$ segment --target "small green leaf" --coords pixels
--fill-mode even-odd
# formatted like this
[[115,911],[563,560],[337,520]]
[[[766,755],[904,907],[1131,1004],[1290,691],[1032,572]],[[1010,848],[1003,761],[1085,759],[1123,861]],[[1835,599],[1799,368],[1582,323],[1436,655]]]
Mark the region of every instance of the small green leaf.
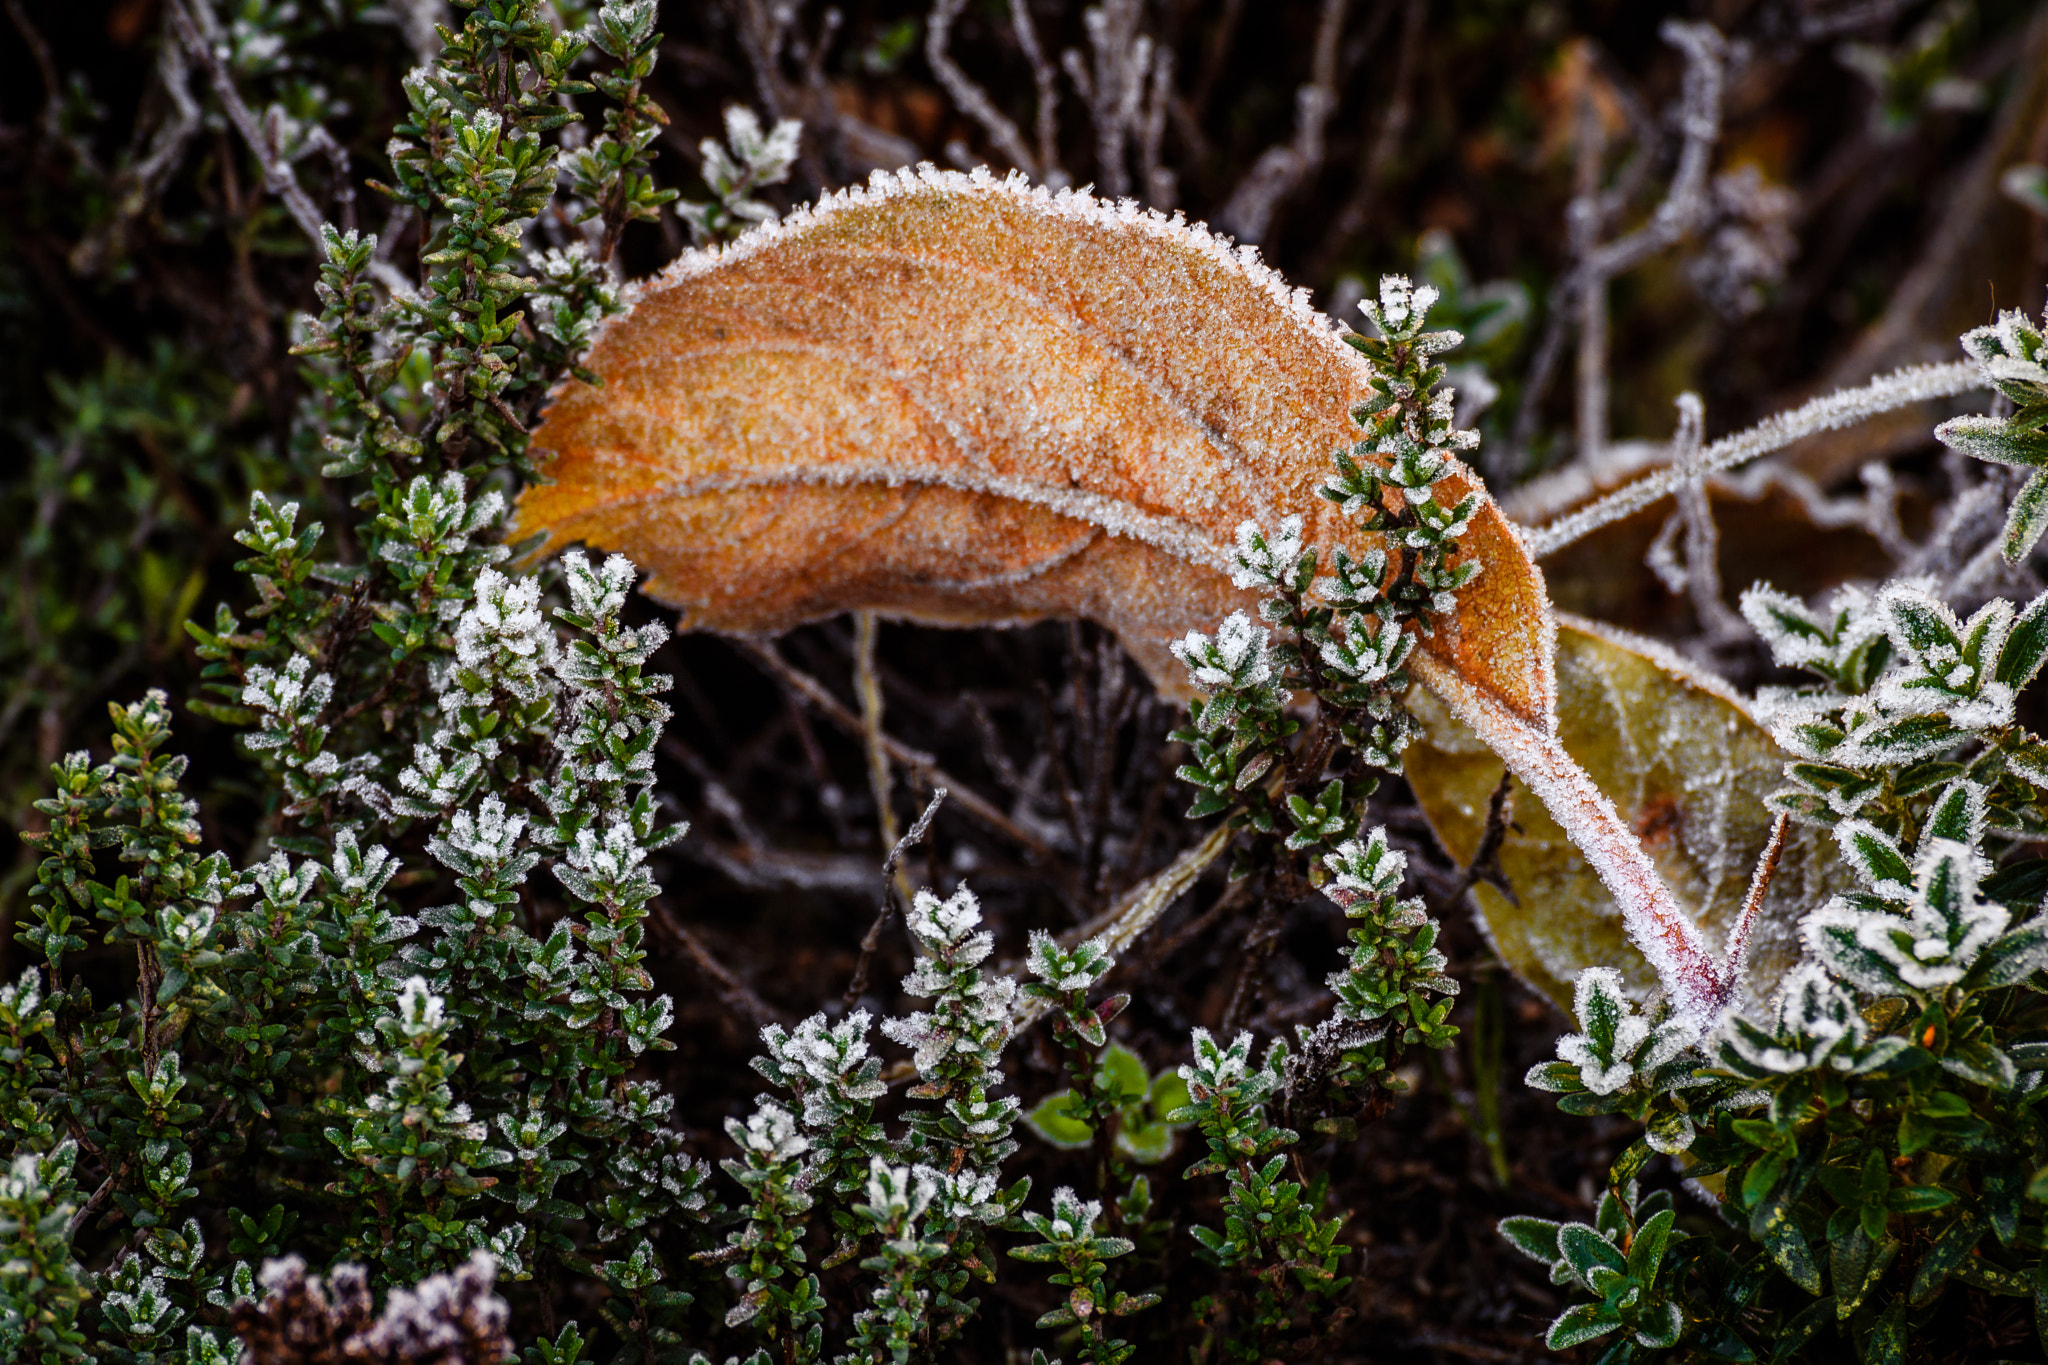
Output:
[[1170,1121],[1171,1114],[1191,1103],[1185,1079],[1174,1069],[1166,1069],[1153,1078],[1149,1101],[1150,1112],[1161,1121]]
[[[2002,550],[2007,563],[2016,565],[2024,561],[2048,529],[2048,468],[2031,476],[2014,501],[2009,513]],[[2029,452],[2035,456],[2033,463],[2048,463],[2048,439],[2035,432],[2036,448]]]
[[1568,1309],[1553,1322],[1546,1336],[1546,1345],[1555,1350],[1567,1349],[1615,1331],[1622,1326],[1622,1321],[1602,1304],[1581,1304]]
[[1511,1216],[1500,1221],[1496,1229],[1517,1251],[1547,1265],[1555,1264],[1561,1257],[1558,1240],[1562,1224],[1531,1216]]
[[1093,1139],[1093,1129],[1077,1115],[1079,1100],[1072,1090],[1062,1090],[1048,1097],[1023,1116],[1025,1122],[1041,1139],[1054,1146],[1065,1149],[1076,1149],[1088,1147]]
[[1100,1054],[1098,1076],[1105,1091],[1114,1087],[1119,1105],[1145,1097],[1151,1078],[1141,1058],[1129,1048],[1119,1044],[1111,1044]]

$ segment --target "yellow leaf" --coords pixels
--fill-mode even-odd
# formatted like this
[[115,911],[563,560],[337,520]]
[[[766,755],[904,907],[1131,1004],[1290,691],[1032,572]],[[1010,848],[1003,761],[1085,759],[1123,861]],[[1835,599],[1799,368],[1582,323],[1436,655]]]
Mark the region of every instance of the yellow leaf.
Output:
[[[1762,799],[1782,784],[1785,755],[1724,683],[1689,666],[1660,646],[1569,616],[1560,618],[1557,653],[1559,736],[1566,750],[1616,804],[1665,883],[1717,947],[1735,921],[1773,820]],[[1621,911],[1547,809],[1523,798],[1498,859],[1520,903],[1514,906],[1489,885],[1476,890],[1492,939],[1505,962],[1567,1010],[1574,975],[1585,966],[1614,966],[1634,991],[1647,994],[1659,978],[1628,938]],[[1503,768],[1499,758],[1433,700],[1417,696],[1413,706],[1428,732],[1407,751],[1408,778],[1433,828],[1454,859],[1469,861],[1484,828],[1489,798]],[[1766,1001],[1798,957],[1797,920],[1836,891],[1840,865],[1826,833],[1794,825],[1763,903],[1740,992],[1751,1005]]]

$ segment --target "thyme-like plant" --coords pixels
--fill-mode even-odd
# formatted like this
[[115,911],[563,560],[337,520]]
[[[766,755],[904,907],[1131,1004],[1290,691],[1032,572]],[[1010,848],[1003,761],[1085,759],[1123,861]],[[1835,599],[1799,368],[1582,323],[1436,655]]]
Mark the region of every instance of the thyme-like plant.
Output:
[[[1639,1009],[1611,973],[1590,969],[1578,978],[1579,1032],[1528,1077],[1572,1112],[1626,1114],[1647,1129],[1612,1170],[1613,1205],[1597,1229],[1512,1218],[1501,1226],[1508,1240],[1593,1296],[1552,1324],[1553,1346],[1607,1338],[1606,1359],[1629,1360],[1676,1348],[1710,1359],[1849,1358],[1881,1363],[1916,1359],[1958,1292],[2033,1297],[2048,1271],[2048,1183],[2038,1178],[2048,1153],[2037,1108],[2048,1026],[2041,1002],[2048,951],[2042,860],[2027,853],[2048,809],[2048,749],[2018,720],[2017,699],[2048,659],[2048,594],[2023,605],[1995,597],[1964,620],[1924,580],[1842,589],[1823,612],[1760,585],[1743,596],[1743,610],[1781,666],[1806,670],[1813,684],[1765,690],[1757,708],[1792,759],[1772,804],[1786,816],[1833,832],[1850,889],[1811,909],[1800,927],[1806,956],[1760,1018],[1737,1014],[1705,1038],[1659,1003]],[[2013,417],[1952,421],[1941,433],[1953,446],[2010,463],[2034,424],[2031,326],[2012,314],[1964,339],[1996,388],[2022,391]],[[1682,1237],[1634,1196],[1635,1178],[1657,1151],[1677,1155],[1747,1238]],[[2031,482],[2013,505],[2004,548],[2021,557],[2038,537]],[[1660,1221],[1654,1255],[1635,1253]]]
[[1187,1169],[1186,1178],[1225,1174],[1221,1229],[1195,1225],[1190,1230],[1207,1260],[1231,1275],[1228,1291],[1197,1306],[1199,1315],[1210,1320],[1224,1359],[1249,1362],[1266,1361],[1284,1346],[1315,1339],[1343,1318],[1334,1301],[1350,1281],[1336,1272],[1343,1252],[1335,1242],[1344,1218],[1318,1219],[1327,1178],[1320,1178],[1307,1187],[1287,1175],[1287,1148],[1298,1140],[1297,1133],[1270,1123],[1265,1112],[1284,1085],[1285,1044],[1276,1040],[1260,1065],[1251,1061],[1251,1035],[1241,1032],[1227,1047],[1218,1045],[1205,1028],[1192,1032],[1193,1062],[1181,1068],[1191,1103],[1172,1117],[1195,1125],[1208,1145],[1208,1157]]

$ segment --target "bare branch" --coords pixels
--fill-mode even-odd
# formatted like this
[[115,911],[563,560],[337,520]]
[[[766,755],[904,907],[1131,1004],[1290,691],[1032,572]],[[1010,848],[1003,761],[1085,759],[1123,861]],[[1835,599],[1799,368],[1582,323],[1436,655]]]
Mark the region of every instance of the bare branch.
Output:
[[[184,157],[188,145],[201,128],[201,111],[190,90],[190,67],[183,42],[166,40],[159,45],[157,75],[172,110],[153,133],[147,153],[135,164],[121,170],[114,180],[113,212],[107,220],[85,236],[70,253],[72,267],[85,274],[95,273],[109,256],[119,256],[127,226],[150,210]],[[81,156],[81,169],[96,173],[87,144],[69,138],[73,154]],[[50,131],[61,132],[61,105],[45,112]],[[17,27],[26,23],[25,17],[16,17]],[[25,35],[35,30],[23,27]]]
[[[1594,459],[1607,444],[1607,278],[1588,273],[1578,290],[1577,421],[1578,456],[1582,461]],[[1603,223],[1600,178],[1606,147],[1603,125],[1589,85],[1581,93],[1576,124],[1576,192],[1567,209],[1568,234],[1574,258],[1583,262],[1593,258]]]
[[861,734],[871,792],[876,808],[876,820],[883,847],[898,850],[890,854],[886,864],[897,880],[897,892],[907,903],[910,893],[907,876],[896,867],[901,847],[893,805],[893,781],[888,753],[883,742],[884,701],[875,669],[875,652],[878,640],[879,621],[874,612],[860,612],[855,614],[854,685],[860,708]]
[[1058,164],[1057,139],[1057,106],[1059,94],[1056,69],[1044,54],[1029,12],[1029,0],[1011,0],[1011,12],[1018,43],[1032,70],[1036,96],[1037,177],[1044,183],[1062,188],[1068,179]]
[[905,835],[894,844],[882,867],[883,899],[877,915],[861,942],[857,964],[843,998],[850,1010],[867,988],[870,964],[883,932],[894,915],[896,906],[891,890],[900,890],[900,861],[907,850],[924,839],[935,815],[949,793],[944,786],[935,789],[930,801]]
[[1294,137],[1291,142],[1267,148],[1239,183],[1216,218],[1221,229],[1255,244],[1265,237],[1279,203],[1319,169],[1325,157],[1325,130],[1337,103],[1336,78],[1337,54],[1347,0],[1323,0],[1311,65],[1310,81],[1297,89]]
[[1680,49],[1686,61],[1677,117],[1683,138],[1677,164],[1665,196],[1642,227],[1608,244],[1598,245],[1598,230],[1622,205],[1599,196],[1596,183],[1589,188],[1582,155],[1579,190],[1567,212],[1575,261],[1551,293],[1542,334],[1534,351],[1506,453],[1511,457],[1525,455],[1562,350],[1563,332],[1576,316],[1583,337],[1579,369],[1579,455],[1584,459],[1604,448],[1606,424],[1605,286],[1607,282],[1680,241],[1706,223],[1713,211],[1707,178],[1721,126],[1728,43],[1709,24],[1668,21],[1659,30],[1665,41]]
[[1668,466],[1555,521],[1523,533],[1531,555],[1541,559],[1603,527],[1655,503],[1690,482],[1735,467],[1815,433],[1847,426],[1878,414],[1925,401],[1959,395],[1984,386],[1978,366],[1969,360],[1942,364],[1905,367],[1863,386],[1828,394],[1705,447],[1692,467]]
[[[967,0],[934,0],[927,24],[925,51],[928,63],[957,108],[975,120],[984,130],[998,151],[1016,167],[1034,179],[1041,177],[1040,162],[1032,154],[1016,124],[995,107],[984,89],[972,81],[950,56],[949,47],[952,25],[964,8]],[[1029,18],[1019,18],[1020,33]],[[1022,16],[1021,0],[1013,9]]]
[[757,1029],[780,1021],[780,1016],[716,958],[695,934],[678,920],[663,900],[658,897],[649,903],[652,910],[654,926],[678,945],[692,961],[728,1009],[744,1017]]
[[[166,0],[167,14],[188,54],[205,69],[225,114],[260,165],[266,190],[278,196],[317,252],[324,248],[322,236],[323,215],[299,184],[288,159],[243,100],[231,73],[195,22],[185,0]],[[277,125],[273,119],[270,134],[275,134]]]
[[[914,750],[884,733],[879,740],[888,758],[916,772],[922,781],[947,788],[958,807],[1049,863],[1055,859],[1055,852],[1045,840],[1029,831],[942,769],[931,755]],[[788,663],[770,647],[752,640],[736,639],[734,645],[840,727],[856,737],[865,734],[860,719],[819,682]]]
[[1136,125],[1152,65],[1153,41],[1138,31],[1144,0],[1107,0],[1083,13],[1093,59],[1092,68],[1076,48],[1062,53],[1062,64],[1090,112],[1097,139],[1097,173],[1102,193],[1109,198],[1124,198],[1131,190],[1127,151],[1131,133]]
[[1155,208],[1170,210],[1177,205],[1178,181],[1175,172],[1162,163],[1161,153],[1167,116],[1173,101],[1174,53],[1162,44],[1154,55],[1149,91],[1145,99],[1139,132],[1139,173],[1148,202]]
[[[1688,391],[1678,397],[1679,423],[1672,442],[1673,466],[1691,470],[1695,475],[1676,490],[1677,506],[1645,559],[1670,592],[1687,594],[1699,623],[1709,642],[1746,638],[1749,630],[1739,615],[1726,605],[1718,561],[1718,529],[1714,520],[1704,475],[1699,470],[1704,408],[1699,395]],[[1681,528],[1685,535],[1684,561],[1681,566],[1672,546]]]

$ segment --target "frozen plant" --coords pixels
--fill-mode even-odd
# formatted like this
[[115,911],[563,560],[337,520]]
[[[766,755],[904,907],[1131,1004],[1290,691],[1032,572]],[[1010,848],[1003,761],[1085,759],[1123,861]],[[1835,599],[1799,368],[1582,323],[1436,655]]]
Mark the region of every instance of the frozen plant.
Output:
[[1612,968],[1586,968],[1579,973],[1575,985],[1575,1012],[1582,1031],[1562,1036],[1556,1043],[1557,1061],[1532,1066],[1525,1080],[1532,1087],[1566,1096],[1559,1104],[1572,1113],[1623,1113],[1647,1123],[1646,1143],[1654,1150],[1670,1153],[1682,1152],[1694,1137],[1694,1120],[1681,1092],[1700,1083],[1694,1074],[1701,1061],[1694,1049],[1699,1040],[1696,1030],[1661,1003],[1640,1011]]
[[679,191],[656,189],[650,173],[654,142],[669,119],[659,104],[641,85],[654,71],[662,35],[654,31],[656,7],[652,0],[606,0],[586,33],[589,40],[616,64],[611,71],[593,73],[592,83],[615,104],[604,112],[604,132],[567,159],[575,193],[583,200],[576,220],[597,219],[600,225],[595,257],[600,263],[610,260],[624,227],[632,221],[658,221],[662,205],[676,200]]
[[710,202],[681,201],[676,210],[699,244],[716,244],[729,239],[750,226],[775,218],[774,209],[754,196],[757,189],[785,181],[797,157],[802,124],[785,118],[766,131],[757,115],[746,106],[734,105],[725,110],[726,143],[707,137],[699,143],[702,177],[714,196]]
[[902,982],[905,993],[932,1001],[929,1008],[883,1022],[885,1035],[911,1049],[922,1082],[911,1091],[913,1097],[939,1101],[941,1108],[919,1110],[910,1117],[917,1142],[945,1168],[993,1171],[1016,1147],[1008,1135],[1019,1103],[1014,1097],[993,1098],[989,1093],[1003,1082],[998,1059],[1009,1038],[1011,1013],[1018,994],[1014,979],[986,976],[980,965],[994,948],[992,934],[982,927],[978,899],[963,886],[943,901],[929,890],[918,892],[905,922],[921,952],[915,968]]
[[[1743,612],[1781,666],[1805,670],[1808,683],[1765,690],[1755,710],[1787,753],[1786,786],[1768,799],[1784,818],[1829,830],[1839,858],[1838,892],[1808,911],[1799,932],[1806,955],[1760,1018],[1737,1015],[1703,1039],[1657,1003],[1640,1010],[1606,969],[1582,971],[1576,989],[1581,1031],[1559,1040],[1558,1060],[1532,1069],[1529,1084],[1558,1092],[1567,1112],[1628,1114],[1646,1129],[1610,1170],[1611,1199],[1594,1226],[1509,1218],[1501,1233],[1585,1296],[1551,1325],[1555,1347],[1610,1338],[1609,1359],[1630,1360],[1679,1348],[1731,1359],[1767,1345],[1780,1358],[1865,1348],[1870,1360],[1916,1359],[1917,1336],[1952,1283],[2013,1294],[2039,1274],[2043,1216],[2035,1174],[2048,1155],[2033,1116],[2045,1054],[2035,1005],[2048,961],[2041,860],[2019,854],[2048,816],[2048,746],[2023,725],[2019,700],[2048,656],[2048,594],[2024,605],[1995,596],[1965,618],[1925,579],[1839,589],[1823,611],[1761,584],[1744,595]],[[2015,413],[1945,424],[1943,440],[1994,459],[2022,452],[2039,415],[2038,336],[2017,313],[1965,339]],[[1653,1152],[1681,1156],[1686,1176],[1713,1182],[1724,1214],[1755,1248],[1744,1272],[1736,1250],[1670,1232],[1670,1210],[1632,1192]],[[2039,535],[2033,483],[2017,494],[2002,544],[2021,559]]]
[[875,1274],[881,1282],[873,1292],[871,1305],[855,1316],[848,1351],[836,1358],[836,1365],[898,1365],[911,1359],[926,1335],[929,1293],[920,1283],[927,1269],[948,1256],[946,1243],[921,1237],[917,1224],[938,1194],[934,1171],[889,1165],[877,1156],[872,1158],[865,1185],[866,1201],[854,1207],[878,1243],[876,1253],[862,1262],[862,1268]]
[[[2008,415],[1954,417],[1936,428],[1935,436],[1950,447],[1979,458],[2032,471],[2009,513],[2002,549],[2007,561],[2016,564],[2025,560],[2048,528],[2048,344],[2044,344],[2043,331],[2018,310],[2005,310],[1993,325],[1975,329],[1962,337],[1962,347],[1979,366],[1986,383],[2012,406]],[[2048,327],[2048,314],[2044,314],[2043,327]]]
[[728,1273],[741,1287],[741,1295],[724,1317],[728,1327],[751,1324],[775,1343],[780,1357],[791,1365],[818,1360],[822,1349],[822,1300],[816,1275],[808,1272],[802,1243],[807,1214],[814,1202],[802,1180],[810,1143],[800,1132],[795,1115],[765,1097],[746,1120],[730,1119],[725,1126],[742,1156],[723,1162],[724,1169],[745,1190],[745,1227],[728,1235],[726,1250],[705,1257],[734,1263]]
[[1062,1187],[1054,1192],[1051,1216],[1025,1211],[1020,1220],[1041,1241],[1012,1249],[1010,1255],[1021,1260],[1049,1263],[1057,1267],[1049,1280],[1066,1291],[1064,1303],[1038,1318],[1038,1328],[1077,1327],[1078,1359],[1088,1365],[1119,1365],[1136,1353],[1136,1345],[1107,1335],[1107,1322],[1158,1305],[1161,1296],[1155,1293],[1133,1295],[1110,1287],[1106,1282],[1106,1262],[1129,1254],[1136,1248],[1128,1238],[1097,1235],[1096,1226],[1102,1211],[1100,1203],[1081,1200],[1071,1188]]
[[875,1115],[875,1102],[888,1093],[881,1076],[882,1060],[870,1052],[868,1036],[871,1020],[866,1011],[855,1011],[832,1025],[821,1012],[803,1021],[792,1030],[770,1023],[760,1033],[767,1052],[751,1061],[755,1070],[771,1083],[787,1091],[799,1104],[800,1122],[812,1145],[811,1184],[842,1195],[862,1189],[873,1164],[896,1153]]
[[1194,1124],[1209,1147],[1207,1158],[1189,1167],[1184,1178],[1226,1174],[1222,1229],[1197,1225],[1189,1228],[1207,1260],[1233,1275],[1223,1296],[1197,1305],[1198,1316],[1214,1321],[1211,1329],[1226,1359],[1248,1362],[1268,1360],[1284,1343],[1315,1340],[1327,1325],[1316,1318],[1351,1281],[1335,1273],[1343,1252],[1335,1243],[1344,1218],[1318,1219],[1323,1182],[1307,1188],[1287,1174],[1286,1148],[1298,1141],[1298,1133],[1270,1124],[1265,1111],[1283,1087],[1287,1048],[1276,1040],[1260,1065],[1251,1061],[1251,1035],[1240,1032],[1226,1048],[1199,1026],[1191,1034],[1193,1061],[1180,1069],[1190,1096],[1188,1106],[1169,1117]]
[[[1418,638],[1430,634],[1480,568],[1458,548],[1481,503],[1475,488],[1446,505],[1438,495],[1479,437],[1454,425],[1455,395],[1442,385],[1447,372],[1434,358],[1460,344],[1457,332],[1425,330],[1436,289],[1389,274],[1376,297],[1359,305],[1375,335],[1344,334],[1371,365],[1372,394],[1352,414],[1366,434],[1332,456],[1334,471],[1321,490],[1371,539],[1359,557],[1339,546],[1328,561],[1304,537],[1303,517],[1290,513],[1271,531],[1248,521],[1237,532],[1232,571],[1235,585],[1267,593],[1259,612],[1280,640],[1240,612],[1226,619],[1213,637],[1194,631],[1171,646],[1200,696],[1190,705],[1189,722],[1174,735],[1191,753],[1178,775],[1198,789],[1190,817],[1228,811],[1232,822],[1261,835],[1240,863],[1241,870],[1269,864],[1291,894],[1324,881],[1323,856],[1360,828],[1377,781],[1371,769],[1395,770],[1416,727],[1399,700],[1410,682],[1404,666]],[[1314,720],[1307,727],[1287,710],[1286,699],[1299,692],[1314,697]]]
[[[1419,1044],[1436,1050],[1451,1047],[1459,1031],[1447,1021],[1459,983],[1444,972],[1449,962],[1436,946],[1439,926],[1418,897],[1399,898],[1407,858],[1389,846],[1384,829],[1375,828],[1365,840],[1348,839],[1323,857],[1331,878],[1323,889],[1351,921],[1346,966],[1329,974],[1326,983],[1337,1000],[1330,1020],[1313,1028],[1298,1024],[1299,1049],[1288,1065],[1288,1111],[1357,1107],[1359,1090],[1368,1085],[1401,1088],[1390,1067],[1405,1049]],[[1339,1132],[1356,1131],[1350,1119],[1340,1119],[1334,1125]]]

